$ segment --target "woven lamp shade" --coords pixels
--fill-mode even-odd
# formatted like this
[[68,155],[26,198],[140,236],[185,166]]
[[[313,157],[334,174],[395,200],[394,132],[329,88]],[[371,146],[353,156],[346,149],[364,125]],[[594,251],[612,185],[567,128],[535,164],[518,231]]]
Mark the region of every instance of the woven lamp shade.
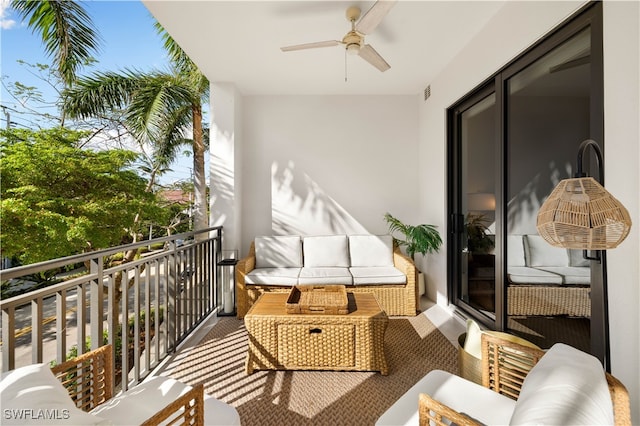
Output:
[[537,225],[538,233],[551,245],[564,248],[588,250],[602,250],[615,248],[624,240],[629,233],[631,225],[631,218],[626,208],[592,177],[583,177],[562,180],[556,187],[540,208],[537,218]]

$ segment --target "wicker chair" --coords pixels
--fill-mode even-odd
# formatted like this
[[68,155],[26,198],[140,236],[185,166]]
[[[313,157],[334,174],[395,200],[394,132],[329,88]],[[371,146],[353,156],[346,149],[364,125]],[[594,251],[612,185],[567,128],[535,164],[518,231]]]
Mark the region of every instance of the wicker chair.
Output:
[[[109,401],[113,396],[113,390],[111,384],[111,378],[113,374],[113,365],[111,345],[106,345],[53,367],[52,371],[66,389],[78,408],[88,412]],[[183,395],[168,402],[164,409],[142,422],[143,425],[155,425],[168,421],[172,424],[204,425],[204,393],[202,384],[194,387]]]
[[[504,340],[496,336],[482,334],[482,382],[483,386],[508,397],[514,400],[518,399],[524,380],[528,373],[546,352]],[[419,397],[419,411],[420,425],[444,425],[453,422],[459,425],[480,425],[477,421],[465,414],[457,411],[423,393]],[[622,383],[610,374],[606,373],[606,378],[612,402],[615,425],[631,425],[629,396],[626,389]]]

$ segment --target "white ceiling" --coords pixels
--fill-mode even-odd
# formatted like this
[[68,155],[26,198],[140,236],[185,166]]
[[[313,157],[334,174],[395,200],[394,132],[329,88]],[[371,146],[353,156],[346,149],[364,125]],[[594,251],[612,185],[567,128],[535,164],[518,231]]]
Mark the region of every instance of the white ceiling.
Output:
[[280,46],[339,39],[351,28],[344,14],[348,6],[355,5],[361,7],[363,15],[375,1],[214,1],[142,0],[145,5],[212,82],[234,82],[243,95],[278,94],[419,94],[442,69],[449,62],[504,4],[504,1],[420,1],[400,0],[373,33],[366,36],[366,43],[371,44],[392,66],[384,74],[357,56],[346,56],[347,83],[345,80],[345,52],[342,46],[330,47],[283,53]]

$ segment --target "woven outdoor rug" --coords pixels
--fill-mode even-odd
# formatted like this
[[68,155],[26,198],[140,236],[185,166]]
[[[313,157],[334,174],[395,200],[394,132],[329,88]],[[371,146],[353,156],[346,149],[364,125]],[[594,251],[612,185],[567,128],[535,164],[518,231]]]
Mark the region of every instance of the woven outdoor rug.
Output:
[[247,336],[243,321],[232,318],[222,318],[199,344],[191,350],[170,375],[174,378],[190,384],[204,383],[205,391],[219,399],[236,407],[240,415],[243,426],[324,425],[372,425],[402,395],[428,372],[434,369],[457,372],[457,350],[423,314],[412,318],[391,318],[385,336],[385,351],[390,375],[385,376],[372,372],[306,371],[257,371],[248,377],[245,373],[244,366],[247,344]]

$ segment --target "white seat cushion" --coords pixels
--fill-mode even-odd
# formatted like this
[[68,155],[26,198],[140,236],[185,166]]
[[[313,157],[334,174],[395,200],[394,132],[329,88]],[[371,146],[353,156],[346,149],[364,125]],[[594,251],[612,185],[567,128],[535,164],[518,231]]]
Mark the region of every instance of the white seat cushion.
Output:
[[584,259],[582,250],[567,249],[569,257],[569,266],[580,267],[590,267],[590,260]]
[[393,240],[391,235],[349,235],[349,246],[351,266],[357,267],[378,266],[393,266]]
[[285,268],[282,267],[278,268],[257,268],[251,271],[245,276],[245,284],[266,285],[271,285],[292,286],[298,284],[298,279],[301,269],[302,268]]
[[426,375],[402,396],[377,420],[376,425],[419,425],[418,404],[419,394],[424,393],[455,410],[464,413],[482,423],[489,425],[505,425],[509,423],[516,402],[502,395],[462,378],[440,370],[433,370]]
[[610,425],[614,423],[612,401],[602,366],[596,357],[564,344],[558,343],[553,345],[528,374],[525,379],[510,423],[516,425],[524,424],[555,425]]
[[564,267],[554,267],[551,266],[547,267],[540,267],[539,269],[559,275],[563,278],[563,284],[584,285],[589,285],[591,280],[590,273],[590,268],[580,267],[572,267],[568,266]]
[[322,284],[349,285],[353,285],[353,279],[347,267],[303,267],[300,272],[298,283],[302,285],[315,285]]
[[350,266],[347,235],[330,235],[328,236],[308,236],[303,238],[304,267],[346,267]]
[[352,276],[354,285],[369,284],[406,284],[407,277],[403,272],[392,266],[372,266],[368,267],[353,267],[349,268]]
[[512,283],[521,284],[557,284],[559,285],[563,283],[563,277],[557,274],[536,268],[512,266],[507,267],[509,281]]
[[77,408],[66,389],[55,376],[48,365],[40,363],[25,366],[3,373],[0,377],[0,404],[2,408],[2,425],[99,425],[111,424],[107,419],[87,413]]
[[256,268],[272,268],[283,267],[287,268],[296,267],[302,267],[302,245],[300,236],[264,236],[264,237],[255,237]]
[[[117,396],[91,411],[111,421],[115,425],[125,425],[140,424],[164,408],[180,396],[193,388],[171,378],[163,377],[154,377]],[[240,425],[240,418],[234,407],[213,398],[205,393],[205,425]]]

